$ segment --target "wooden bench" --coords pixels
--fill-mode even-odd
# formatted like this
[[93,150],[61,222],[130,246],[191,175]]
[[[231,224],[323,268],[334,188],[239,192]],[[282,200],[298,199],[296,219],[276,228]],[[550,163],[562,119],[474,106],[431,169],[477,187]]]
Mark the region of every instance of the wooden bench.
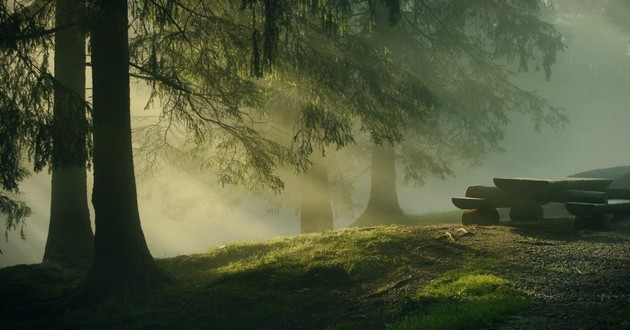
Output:
[[[522,221],[535,220],[541,220],[543,216],[542,205],[552,202],[564,202],[569,212],[576,217],[574,222],[575,228],[602,228],[609,227],[609,219],[614,215],[630,213],[630,190],[622,189],[611,189],[606,187],[613,181],[611,179],[589,178],[494,178],[494,186],[469,186],[464,197],[453,198],[452,202],[457,207],[464,210],[462,217],[462,224],[473,224],[488,225],[500,223],[497,208],[510,208],[510,219]],[[609,200],[610,195],[622,200]]]
[[630,199],[610,199],[607,204],[584,203],[574,202],[569,202],[565,204],[568,212],[574,216],[574,227],[578,229],[583,229],[587,228],[594,229],[608,229],[611,227],[614,217],[618,217],[630,214]]

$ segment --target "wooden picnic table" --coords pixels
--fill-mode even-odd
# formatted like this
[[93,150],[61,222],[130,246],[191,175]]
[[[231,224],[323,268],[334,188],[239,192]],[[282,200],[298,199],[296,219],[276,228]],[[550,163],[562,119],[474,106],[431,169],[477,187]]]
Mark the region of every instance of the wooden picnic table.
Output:
[[[453,204],[459,208],[465,210],[462,216],[462,224],[494,224],[499,223],[499,216],[497,208],[510,208],[510,219],[515,220],[539,220],[543,218],[543,212],[542,205],[552,202],[564,202],[568,211],[576,217],[575,221],[576,227],[598,227],[613,215],[630,213],[630,190],[606,188],[612,183],[612,179],[600,178],[578,178],[568,177],[566,178],[497,178],[493,180],[495,186],[469,186],[466,190],[465,197],[457,197],[452,199]],[[612,196],[623,199],[608,199]]]

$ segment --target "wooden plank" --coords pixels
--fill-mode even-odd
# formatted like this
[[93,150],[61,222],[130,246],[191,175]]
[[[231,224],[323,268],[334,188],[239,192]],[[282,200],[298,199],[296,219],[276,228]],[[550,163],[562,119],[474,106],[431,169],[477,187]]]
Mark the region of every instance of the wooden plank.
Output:
[[464,197],[458,198],[452,198],[452,203],[457,207],[461,209],[492,209],[502,207],[509,207],[510,205],[506,203],[501,201],[489,200],[484,198]]
[[498,187],[505,190],[516,191],[527,193],[533,193],[552,190],[566,189],[585,190],[600,190],[606,187],[612,183],[612,179],[594,178],[571,178],[565,177],[563,178],[494,178],[494,184]]
[[507,207],[519,204],[542,204],[542,201],[538,201],[535,195],[529,194],[523,194],[519,192],[506,190],[493,186],[472,185],[472,186],[467,187],[465,195],[468,197],[482,198],[502,204],[500,207]]
[[607,204],[581,203],[577,203],[571,202],[565,204],[568,212],[576,216],[591,216],[605,214],[609,214],[630,213],[630,200],[626,200],[610,199]]
[[608,198],[613,199],[630,199],[630,189],[616,188],[605,188],[600,191],[607,193]]
[[545,192],[543,197],[546,201],[551,202],[579,202],[584,203],[607,204],[608,202],[609,197],[606,192],[600,191],[577,190],[575,189],[564,189],[555,191],[555,190]]
[[545,204],[551,202],[573,202],[596,203],[606,204],[608,199],[607,193],[600,191],[591,191],[568,189],[555,190],[538,192],[524,192],[504,190],[494,186],[484,186],[475,185],[467,187],[466,196],[491,200],[503,205],[496,207],[501,207],[525,205]]

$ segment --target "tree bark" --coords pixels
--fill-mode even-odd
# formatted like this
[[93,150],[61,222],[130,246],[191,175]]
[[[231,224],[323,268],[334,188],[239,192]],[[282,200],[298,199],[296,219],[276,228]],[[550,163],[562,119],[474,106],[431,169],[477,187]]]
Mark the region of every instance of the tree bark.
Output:
[[142,293],[164,282],[166,278],[153,259],[146,244],[139,217],[133,160],[130,119],[130,97],[128,68],[129,62],[127,4],[127,0],[96,0],[96,11],[91,35],[92,39],[93,109],[94,173],[94,186],[92,200],[95,211],[95,250],[94,261],[80,291],[88,295],[106,295],[120,293]]
[[300,210],[301,233],[306,233],[330,230],[334,229],[334,221],[331,204],[331,197],[329,186],[327,161],[325,157],[314,155],[313,164],[309,171],[302,176],[302,192]]
[[94,249],[94,237],[90,222],[87,193],[85,158],[85,145],[87,130],[85,107],[85,42],[86,34],[82,25],[85,5],[84,0],[56,0],[56,25],[69,27],[58,30],[55,35],[55,53],[54,64],[56,81],[54,103],[54,120],[50,223],[43,261],[49,261],[69,263],[80,263],[92,261]]
[[375,144],[373,147],[371,166],[371,181],[370,196],[365,211],[351,226],[369,226],[385,224],[401,223],[404,222],[404,214],[399,205],[396,187],[395,154],[394,147],[388,145],[380,146]]

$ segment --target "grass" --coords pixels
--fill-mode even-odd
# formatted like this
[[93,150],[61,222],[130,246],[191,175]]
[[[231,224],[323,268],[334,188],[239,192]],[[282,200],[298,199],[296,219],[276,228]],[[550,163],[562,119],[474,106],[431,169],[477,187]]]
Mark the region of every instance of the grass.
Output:
[[488,265],[495,261],[476,259],[462,268],[447,272],[420,291],[414,300],[424,306],[428,306],[423,312],[413,314],[392,325],[391,329],[463,329],[475,326],[488,325],[528,306],[533,304],[524,298],[526,294],[514,288],[509,281],[488,272]]
[[[452,308],[462,308],[453,302],[464,301],[471,310],[487,309],[486,301],[517,295],[510,286],[487,272],[495,261],[479,257],[476,252],[464,246],[437,239],[438,229],[398,226],[350,229],[276,239],[268,242],[231,244],[205,253],[158,260],[159,265],[175,279],[175,284],[158,290],[147,297],[116,298],[96,306],[89,306],[70,311],[36,303],[67,295],[80,278],[75,271],[40,265],[13,267],[0,270],[0,293],[4,301],[0,307],[0,328],[62,328],[85,329],[95,328],[148,329],[289,329],[297,328],[340,329],[384,328],[387,323],[402,327],[415,319],[427,305],[435,319],[446,313],[456,313]],[[20,299],[16,306],[4,295],[17,287],[25,288],[13,294]],[[483,274],[471,265],[485,264]],[[419,294],[410,296],[409,291]]]

